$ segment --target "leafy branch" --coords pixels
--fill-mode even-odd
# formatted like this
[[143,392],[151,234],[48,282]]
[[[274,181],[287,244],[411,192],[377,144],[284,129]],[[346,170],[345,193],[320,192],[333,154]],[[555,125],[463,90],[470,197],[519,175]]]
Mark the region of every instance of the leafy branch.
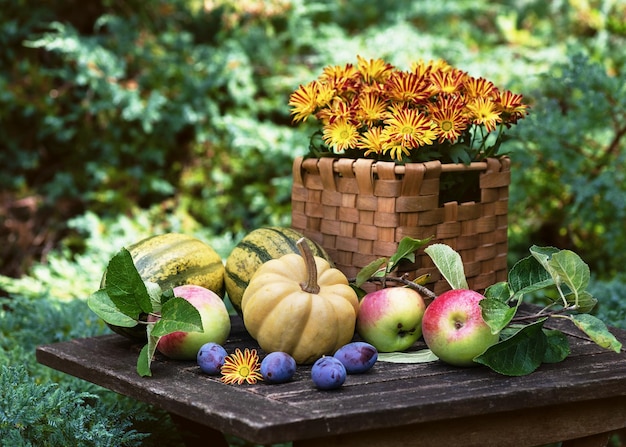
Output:
[[428,275],[423,276],[414,280],[409,280],[406,274],[400,277],[391,275],[401,263],[406,262],[415,263],[415,252],[429,243],[432,238],[424,239],[415,239],[406,237],[401,240],[395,253],[390,258],[382,257],[375,260],[360,270],[356,277],[348,280],[361,297],[365,292],[360,288],[367,282],[380,282],[384,288],[387,282],[393,282],[400,283],[417,291],[427,298],[433,299],[437,296],[424,285],[428,279]]
[[[141,277],[128,250],[123,248],[109,261],[105,275],[104,287],[92,294],[88,299],[88,307],[107,323],[111,325],[130,328],[140,324],[146,325],[147,343],[141,350],[137,363],[137,373],[142,376],[151,376],[151,364],[159,339],[163,336],[178,331],[192,332],[203,330],[201,317],[197,309],[185,299],[175,296],[172,289],[162,291],[159,285],[155,283],[144,281]],[[146,321],[141,317],[146,315],[151,317]]]
[[[510,271],[506,281],[497,283],[487,288],[484,293],[485,298],[480,302],[483,318],[494,334],[500,334],[500,341],[475,358],[475,362],[487,366],[497,373],[513,376],[530,374],[543,363],[555,363],[564,360],[570,353],[569,343],[565,334],[558,330],[545,328],[545,323],[551,318],[567,319],[583,332],[587,338],[603,348],[620,352],[622,345],[601,320],[590,314],[598,301],[587,290],[590,280],[589,267],[575,252],[549,247],[533,246],[529,249],[531,255],[516,263]],[[390,275],[402,259],[415,260],[413,252],[425,245],[428,241],[406,238],[399,245],[397,253],[389,259],[382,258],[363,268],[356,279],[355,285],[359,286],[368,281],[379,281],[384,285],[386,281],[395,281],[414,288],[422,293],[424,289],[428,290],[427,297],[436,299],[433,293],[421,285],[413,283],[404,277],[398,278]],[[461,256],[446,244],[433,244],[423,249],[453,289],[468,289]],[[550,303],[533,314],[527,315],[518,312],[524,298],[542,292]]]

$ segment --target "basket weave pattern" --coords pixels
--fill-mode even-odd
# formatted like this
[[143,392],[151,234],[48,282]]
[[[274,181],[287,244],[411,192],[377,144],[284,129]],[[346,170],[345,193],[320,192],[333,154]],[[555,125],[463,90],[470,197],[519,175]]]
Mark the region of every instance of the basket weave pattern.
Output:
[[[470,288],[480,291],[497,282],[506,280],[507,270],[508,189],[510,182],[510,162],[509,158],[491,159],[469,165],[442,164],[438,161],[400,165],[390,162],[378,162],[366,159],[331,158],[307,159],[300,157],[295,160],[293,166],[292,211],[292,227],[318,243],[326,250],[340,270],[349,277],[354,277],[362,267],[381,257],[389,257],[396,251],[399,241],[406,236],[423,239],[433,236],[432,243],[443,243],[449,245],[461,255]],[[460,172],[468,170],[479,170],[480,201],[472,202],[439,204],[440,178],[442,172]],[[427,255],[420,250],[413,265],[402,266],[401,273],[413,279],[423,274],[430,274],[429,286],[437,295],[450,288]]]

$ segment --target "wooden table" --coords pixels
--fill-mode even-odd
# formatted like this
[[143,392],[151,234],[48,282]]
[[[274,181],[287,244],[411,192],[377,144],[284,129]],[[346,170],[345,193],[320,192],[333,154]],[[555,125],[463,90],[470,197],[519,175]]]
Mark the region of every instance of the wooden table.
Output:
[[[180,423],[198,434],[198,445],[213,446],[226,445],[222,433],[231,434],[257,444],[271,444],[293,441],[293,446],[360,446],[475,446],[522,447],[569,440],[564,446],[605,446],[611,432],[626,427],[626,352],[616,353],[604,350],[581,338],[577,329],[568,324],[560,327],[570,338],[572,353],[563,363],[542,366],[530,376],[506,377],[493,373],[487,367],[455,368],[436,362],[421,364],[396,364],[379,362],[366,374],[349,376],[343,387],[332,391],[316,391],[310,378],[310,367],[300,366],[293,381],[285,384],[223,385],[217,377],[204,376],[194,362],[169,361],[159,355],[153,365],[151,378],[140,378],[135,371],[137,357],[141,346],[118,335],[108,335],[40,346],[36,353],[40,363],[167,410]],[[231,337],[225,346],[229,354],[236,347],[258,347],[245,331],[240,318],[234,316]],[[613,330],[617,337],[626,345],[626,332]]]

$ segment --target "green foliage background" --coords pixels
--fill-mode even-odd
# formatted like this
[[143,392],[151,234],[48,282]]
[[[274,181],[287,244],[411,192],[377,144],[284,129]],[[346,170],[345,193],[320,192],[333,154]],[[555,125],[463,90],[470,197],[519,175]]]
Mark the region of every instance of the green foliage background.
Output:
[[[531,105],[531,115],[517,126],[503,149],[510,151],[514,166],[510,205],[510,261],[526,256],[529,245],[552,245],[577,251],[594,273],[593,292],[603,305],[596,311],[614,325],[626,327],[624,262],[626,250],[626,179],[622,167],[626,151],[626,3],[612,0],[439,1],[367,0],[154,0],[148,1],[0,0],[0,202],[0,273],[0,289],[6,297],[0,316],[2,381],[2,389],[22,390],[24,400],[40,385],[70,412],[84,411],[89,424],[68,426],[64,433],[98,433],[101,446],[110,435],[126,437],[125,445],[149,445],[150,420],[164,416],[142,406],[144,418],[131,418],[135,404],[37,366],[32,350],[38,344],[106,331],[87,311],[83,299],[96,288],[108,257],[121,246],[160,231],[181,231],[195,234],[211,242],[223,257],[246,232],[265,224],[290,225],[291,160],[306,152],[311,128],[290,125],[288,95],[300,84],[313,79],[325,65],[355,62],[357,54],[370,58],[381,57],[405,68],[414,60],[444,58],[454,65],[524,95]],[[51,426],[63,427],[63,421],[9,417],[3,406],[0,410],[0,438],[35,443]],[[59,438],[57,445],[90,443]],[[51,382],[74,400],[48,389]],[[36,428],[32,432],[23,429],[24,421]],[[22,317],[18,310],[26,309],[31,318]]]

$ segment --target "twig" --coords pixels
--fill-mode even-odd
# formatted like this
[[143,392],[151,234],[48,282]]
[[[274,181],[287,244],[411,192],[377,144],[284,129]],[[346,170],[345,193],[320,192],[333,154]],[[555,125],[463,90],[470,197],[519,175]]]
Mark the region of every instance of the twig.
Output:
[[[429,289],[422,285],[416,283],[408,279],[405,276],[401,277],[385,276],[383,277],[371,277],[367,279],[367,282],[378,282],[383,284],[388,281],[393,282],[400,283],[410,288],[415,290],[422,295],[430,299],[435,299],[437,295]],[[351,278],[348,282],[354,283],[356,280],[356,278]]]

